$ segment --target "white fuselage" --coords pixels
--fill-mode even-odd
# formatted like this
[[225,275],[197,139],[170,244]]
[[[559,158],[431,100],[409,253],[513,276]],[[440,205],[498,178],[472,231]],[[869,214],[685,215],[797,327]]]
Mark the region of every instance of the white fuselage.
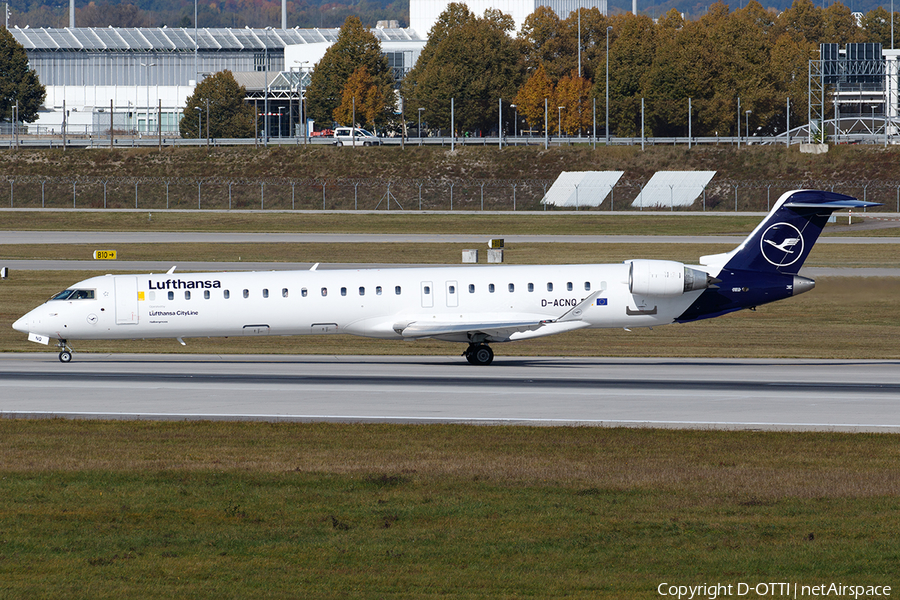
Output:
[[[541,322],[540,328],[501,328],[485,337],[486,341],[507,341],[536,337],[586,327],[643,327],[671,323],[700,295],[701,289],[671,297],[645,297],[629,292],[629,264],[596,265],[429,267],[377,269],[110,275],[91,278],[75,284],[72,289],[93,291],[85,298],[51,300],[29,312],[14,324],[15,329],[62,340],[209,337],[245,335],[293,335],[339,333],[389,339],[429,337],[451,341],[472,341],[464,326],[477,323],[483,332],[493,323]],[[591,304],[578,311],[580,318],[553,323],[593,294]],[[428,333],[429,323],[441,325]]]

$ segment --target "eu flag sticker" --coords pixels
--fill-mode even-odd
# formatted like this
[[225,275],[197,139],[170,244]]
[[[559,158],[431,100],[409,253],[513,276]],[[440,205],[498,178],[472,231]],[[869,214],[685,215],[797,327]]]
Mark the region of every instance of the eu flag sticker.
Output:
[[608,305],[607,300],[607,298],[597,298],[596,303],[597,306],[606,306]]

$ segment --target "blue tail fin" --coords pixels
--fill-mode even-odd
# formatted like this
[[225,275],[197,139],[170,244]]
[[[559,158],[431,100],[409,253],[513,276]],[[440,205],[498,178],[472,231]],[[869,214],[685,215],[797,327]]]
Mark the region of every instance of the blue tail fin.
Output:
[[861,208],[878,205],[874,203],[863,202],[849,196],[832,192],[813,190],[797,190],[783,194],[768,215],[740,246],[727,254],[702,257],[701,264],[731,270],[750,271],[770,273],[797,274],[834,210],[846,208]]

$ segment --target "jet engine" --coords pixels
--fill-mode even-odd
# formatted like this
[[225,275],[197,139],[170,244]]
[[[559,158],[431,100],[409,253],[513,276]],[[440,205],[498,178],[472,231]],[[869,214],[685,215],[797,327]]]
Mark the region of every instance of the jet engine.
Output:
[[718,281],[705,272],[690,268],[678,262],[658,260],[631,260],[630,264],[628,285],[631,294],[654,297],[675,297],[691,291],[702,290],[714,286]]

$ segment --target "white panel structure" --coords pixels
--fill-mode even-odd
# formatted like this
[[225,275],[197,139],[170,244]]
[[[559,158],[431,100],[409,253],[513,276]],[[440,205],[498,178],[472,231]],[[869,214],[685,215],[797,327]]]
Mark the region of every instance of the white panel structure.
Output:
[[717,171],[661,171],[654,174],[650,181],[646,184],[632,204],[633,208],[670,208],[691,206],[696,199],[702,194],[704,189],[715,175]]
[[579,172],[562,172],[542,200],[543,204],[565,207],[595,207],[600,206],[606,197],[612,192],[613,188],[624,173],[623,171],[583,171]]

